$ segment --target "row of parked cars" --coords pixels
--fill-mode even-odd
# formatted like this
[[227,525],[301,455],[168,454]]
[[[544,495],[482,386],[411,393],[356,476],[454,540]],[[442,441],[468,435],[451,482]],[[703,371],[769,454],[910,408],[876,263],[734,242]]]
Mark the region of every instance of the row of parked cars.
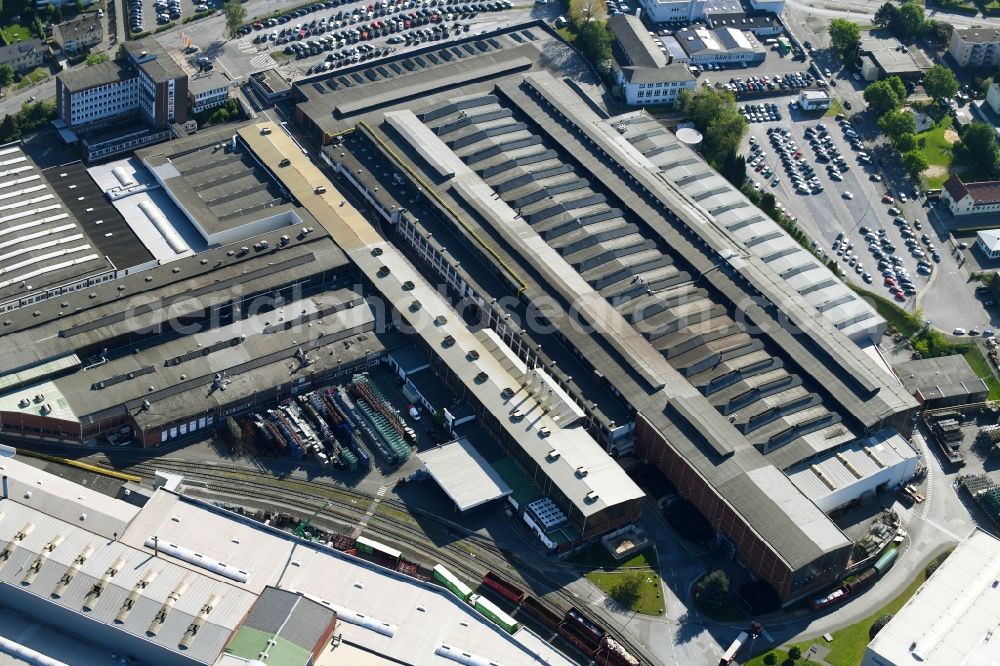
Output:
[[305,74],[309,75],[336,68],[342,67],[377,58],[384,57],[390,54],[392,49],[387,47],[380,48],[365,44],[361,44],[327,55],[325,61],[308,68]]
[[724,83],[720,86],[739,95],[749,93],[761,93],[770,91],[800,89],[807,87],[811,84],[813,77],[808,71],[799,73],[787,73],[783,76],[775,75],[771,76],[765,75],[744,77],[731,77],[728,83]]
[[[342,10],[332,15],[295,25],[294,31],[306,33],[305,37],[363,22],[370,23],[384,17],[391,17],[396,14],[409,10],[409,16],[400,17],[404,20],[414,20],[421,16],[430,20],[434,16],[439,16],[435,21],[463,18],[472,18],[480,12],[501,11],[512,8],[511,0],[500,0],[488,2],[463,3],[458,0],[382,0],[348,10]],[[300,9],[280,16],[254,22],[241,28],[238,33],[245,35],[255,30],[261,30],[288,23],[311,12],[342,5],[341,0],[331,0],[330,2],[313,5],[309,8]],[[388,29],[390,21],[383,21],[382,29]]]
[[788,128],[770,127],[768,133],[772,144],[777,151],[788,176],[795,191],[800,194],[818,194],[825,190],[816,176],[814,168],[806,160]]
[[782,114],[776,104],[772,103],[763,103],[759,104],[747,104],[739,107],[742,114],[749,122],[765,122],[782,120]]

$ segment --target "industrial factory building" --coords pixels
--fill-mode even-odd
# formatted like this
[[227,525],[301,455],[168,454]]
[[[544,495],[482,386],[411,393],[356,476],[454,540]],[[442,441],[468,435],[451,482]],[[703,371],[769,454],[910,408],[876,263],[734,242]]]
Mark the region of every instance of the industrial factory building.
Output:
[[[207,503],[160,488],[141,509],[22,463],[17,457],[0,459],[5,491],[0,504],[0,586],[4,605],[38,622],[25,636],[44,632],[50,624],[86,643],[97,643],[122,658],[160,666],[229,665],[266,662],[292,666],[343,666],[373,663],[500,663],[510,666],[532,666],[539,663],[568,666],[574,663],[525,628],[510,635],[444,589],[221,510]],[[82,648],[72,666],[107,663],[90,660]],[[35,651],[46,657],[44,643]],[[476,661],[455,659],[463,653]]]
[[[447,285],[449,296],[466,304],[531,368],[542,368],[580,408],[592,431],[613,454],[632,453],[661,469],[679,490],[701,510],[736,555],[786,599],[798,598],[842,576],[854,545],[788,475],[799,465],[849,453],[880,431],[906,430],[915,403],[871,347],[885,326],[880,317],[669,132],[642,112],[609,119],[541,63],[562,46],[542,24],[534,23],[397,56],[384,63],[307,80],[296,85],[297,119],[316,140],[331,144],[322,155],[331,173],[365,202],[365,212],[381,218],[383,229],[427,274]],[[913,457],[901,448],[892,473],[904,474]],[[396,265],[375,258],[384,271],[372,281],[395,279]],[[854,497],[838,494],[836,502],[860,499],[869,488],[850,483]],[[412,308],[426,306],[422,296],[413,295]]]

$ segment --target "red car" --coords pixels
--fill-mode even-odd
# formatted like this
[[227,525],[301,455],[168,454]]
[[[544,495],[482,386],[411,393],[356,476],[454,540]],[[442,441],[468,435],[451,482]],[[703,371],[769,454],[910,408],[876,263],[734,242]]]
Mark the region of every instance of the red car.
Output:
[[892,204],[895,200],[889,195],[887,194],[882,197],[882,203],[888,204]]
[[886,277],[884,281],[884,285],[890,287],[896,287],[897,285],[896,281],[892,278],[890,277]]
[[894,293],[895,300],[902,302],[906,300],[906,297],[904,293],[900,292],[896,293]]

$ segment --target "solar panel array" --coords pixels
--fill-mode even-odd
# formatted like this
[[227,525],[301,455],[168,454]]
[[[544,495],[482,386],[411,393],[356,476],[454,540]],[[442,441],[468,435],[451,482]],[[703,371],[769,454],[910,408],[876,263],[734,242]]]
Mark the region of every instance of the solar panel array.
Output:
[[91,385],[91,390],[100,390],[120,383],[129,380],[145,375],[153,373],[156,371],[154,366],[150,365],[129,372],[116,375],[104,380],[96,382]]

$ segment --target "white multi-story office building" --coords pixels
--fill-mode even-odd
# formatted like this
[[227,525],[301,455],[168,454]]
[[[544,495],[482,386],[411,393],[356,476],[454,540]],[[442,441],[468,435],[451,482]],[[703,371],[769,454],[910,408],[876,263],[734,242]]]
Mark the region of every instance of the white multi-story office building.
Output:
[[192,113],[198,113],[213,108],[224,105],[230,97],[231,83],[225,76],[214,71],[209,73],[197,76],[189,80],[188,87],[189,105]]
[[703,19],[705,15],[706,0],[640,0],[640,6],[653,23],[688,22]]

